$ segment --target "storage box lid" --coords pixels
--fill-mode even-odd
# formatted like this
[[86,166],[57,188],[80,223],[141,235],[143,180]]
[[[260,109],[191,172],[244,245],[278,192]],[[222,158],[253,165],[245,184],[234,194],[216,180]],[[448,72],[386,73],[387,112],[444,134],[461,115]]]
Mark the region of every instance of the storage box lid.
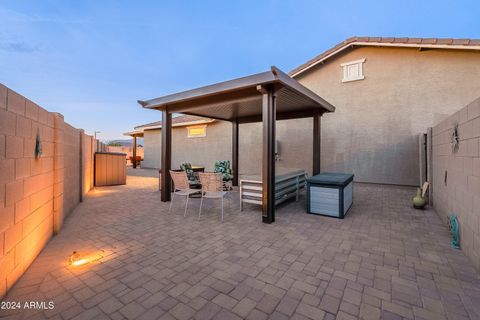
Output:
[[341,186],[345,186],[353,180],[354,174],[339,173],[325,172],[311,177],[307,179],[308,183],[315,184],[332,185]]

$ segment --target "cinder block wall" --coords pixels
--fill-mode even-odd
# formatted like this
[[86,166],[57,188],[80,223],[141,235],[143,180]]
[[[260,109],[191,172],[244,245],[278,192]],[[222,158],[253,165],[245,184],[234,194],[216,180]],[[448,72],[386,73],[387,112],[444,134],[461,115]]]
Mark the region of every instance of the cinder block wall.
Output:
[[[471,258],[476,267],[480,269],[480,160],[479,156],[480,142],[480,98],[479,98],[446,119],[432,129],[432,165],[433,169],[432,186],[433,205],[439,215],[446,223],[449,215],[453,212],[458,216],[460,228],[460,237],[461,247],[467,256]],[[456,152],[452,151],[451,140],[451,135],[455,124],[458,124],[458,132],[460,140],[459,148]]]
[[[8,291],[33,261],[51,237],[60,231],[64,218],[81,200],[83,195],[93,186],[93,138],[65,123],[62,115],[47,111],[19,94],[0,84],[0,299]],[[40,136],[43,151],[40,158],[35,158],[35,144],[37,132]]]

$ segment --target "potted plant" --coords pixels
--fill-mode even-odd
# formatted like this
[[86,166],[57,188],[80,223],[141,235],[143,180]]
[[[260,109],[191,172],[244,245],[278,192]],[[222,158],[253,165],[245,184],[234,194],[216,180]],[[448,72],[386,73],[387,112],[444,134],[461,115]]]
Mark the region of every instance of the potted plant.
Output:
[[429,185],[428,182],[425,182],[422,187],[423,188],[417,188],[417,193],[415,197],[413,199],[413,204],[414,208],[419,209],[424,209],[427,203],[426,193]]

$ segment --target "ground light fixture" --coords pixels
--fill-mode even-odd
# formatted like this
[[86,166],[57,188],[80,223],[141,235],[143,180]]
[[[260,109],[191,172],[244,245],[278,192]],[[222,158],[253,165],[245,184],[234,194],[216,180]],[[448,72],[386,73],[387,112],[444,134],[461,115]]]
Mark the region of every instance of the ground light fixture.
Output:
[[69,265],[76,267],[80,267],[99,260],[100,259],[104,257],[104,252],[103,250],[99,250],[99,251],[92,253],[84,255],[76,251],[73,251],[68,260],[69,261]]

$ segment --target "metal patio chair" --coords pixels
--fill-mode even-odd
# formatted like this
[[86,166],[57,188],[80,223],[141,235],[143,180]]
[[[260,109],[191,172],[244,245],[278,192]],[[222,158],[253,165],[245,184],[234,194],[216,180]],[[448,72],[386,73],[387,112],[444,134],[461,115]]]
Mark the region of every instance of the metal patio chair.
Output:
[[221,199],[221,220],[223,223],[224,209],[224,199],[227,194],[224,190],[223,177],[221,173],[199,173],[200,180],[201,186],[202,184],[201,195],[202,195],[201,200],[198,219],[200,220],[202,209],[204,199],[208,198],[213,199]]
[[170,170],[169,172],[174,184],[172,197],[169,209],[169,213],[170,213],[175,195],[182,196],[186,196],[186,201],[184,213],[184,217],[186,216],[188,205],[188,200],[190,195],[201,192],[197,189],[191,189],[190,186],[187,174],[185,171],[174,171]]

